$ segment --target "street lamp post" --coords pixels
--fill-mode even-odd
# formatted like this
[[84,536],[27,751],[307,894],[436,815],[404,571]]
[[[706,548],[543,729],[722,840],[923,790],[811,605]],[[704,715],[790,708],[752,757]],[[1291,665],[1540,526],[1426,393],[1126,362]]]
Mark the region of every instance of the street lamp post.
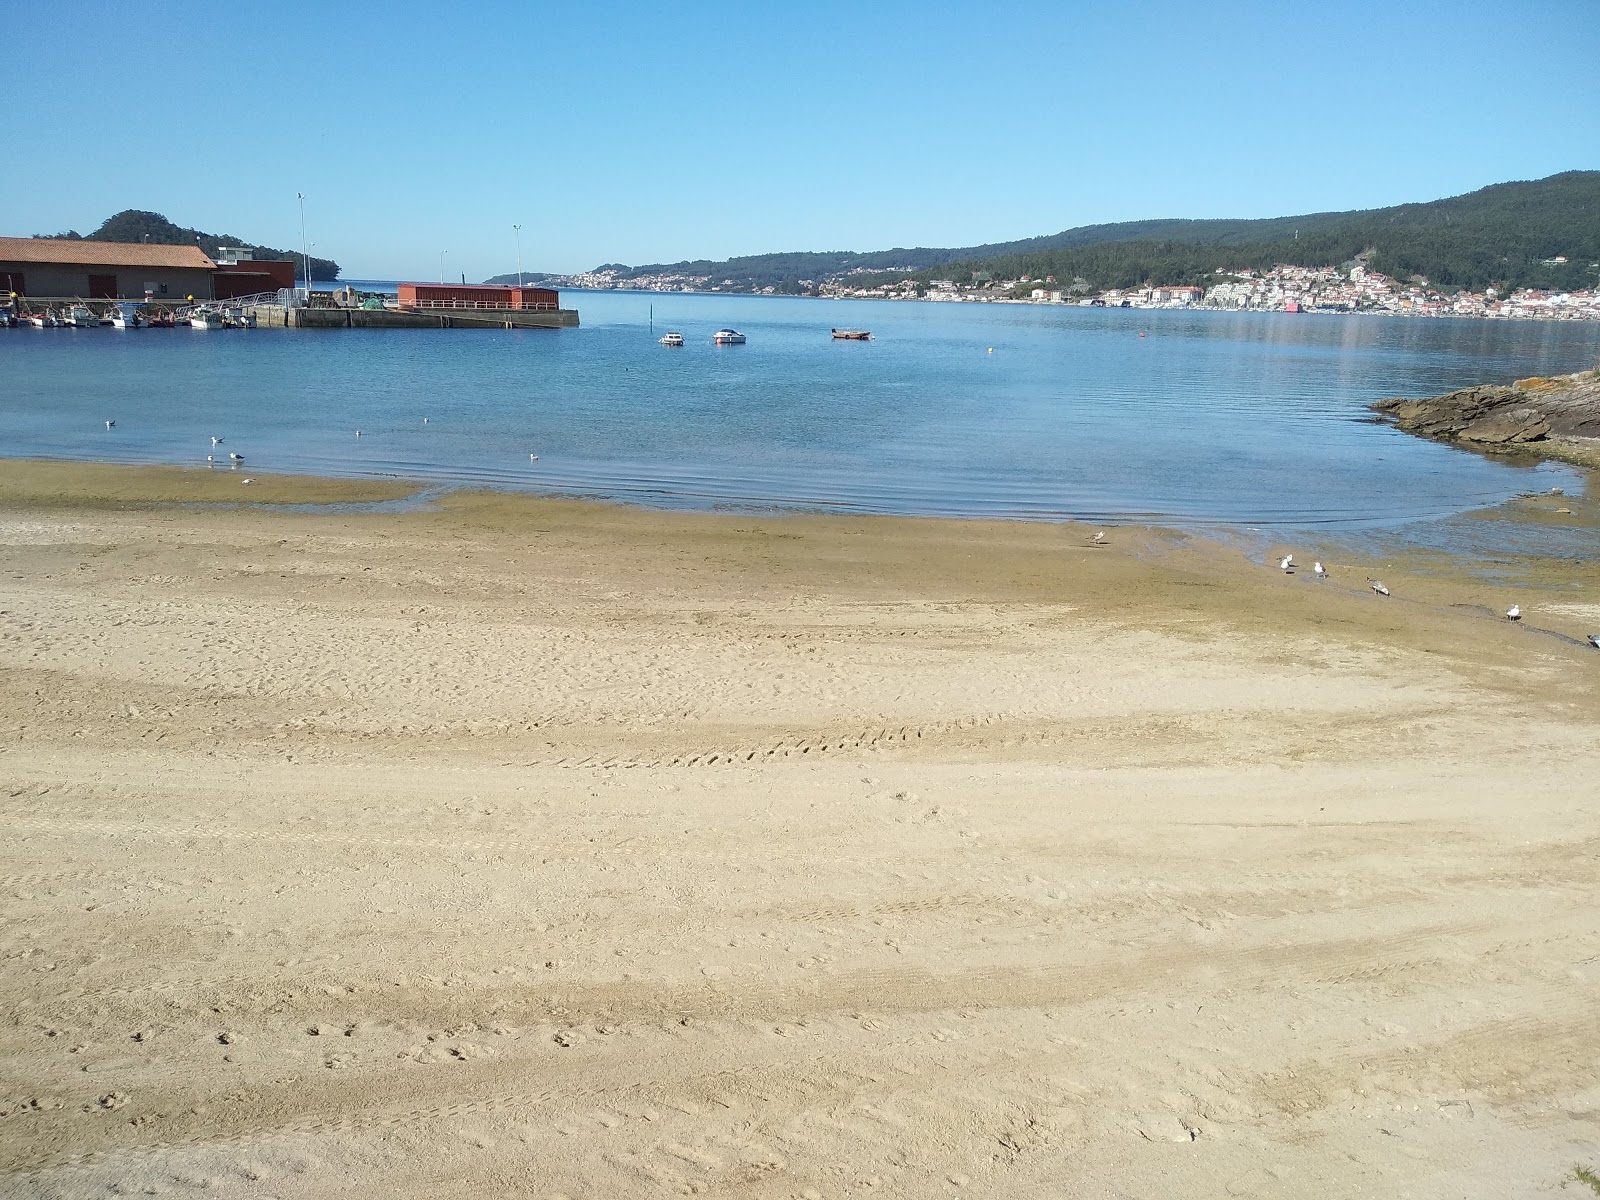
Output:
[[513,226],[516,236],[517,257],[518,269],[518,286],[520,289],[523,285],[522,259],[520,247],[520,224],[514,224]]
[[440,283],[443,284],[446,282],[445,271],[445,257],[448,251],[440,250]]
[[303,193],[297,193],[300,207],[300,214],[302,230],[302,252],[305,277],[305,292],[309,295],[311,280],[309,262],[309,249],[306,234],[304,203],[305,198]]

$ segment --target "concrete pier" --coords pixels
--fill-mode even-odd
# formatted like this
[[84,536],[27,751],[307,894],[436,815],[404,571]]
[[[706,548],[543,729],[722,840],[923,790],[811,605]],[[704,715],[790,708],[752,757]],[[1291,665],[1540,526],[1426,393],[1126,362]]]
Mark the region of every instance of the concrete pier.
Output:
[[410,310],[345,308],[287,308],[276,305],[256,305],[243,310],[255,318],[257,327],[313,328],[457,328],[480,329],[507,328],[570,328],[579,326],[578,310],[495,310],[473,309],[420,311]]

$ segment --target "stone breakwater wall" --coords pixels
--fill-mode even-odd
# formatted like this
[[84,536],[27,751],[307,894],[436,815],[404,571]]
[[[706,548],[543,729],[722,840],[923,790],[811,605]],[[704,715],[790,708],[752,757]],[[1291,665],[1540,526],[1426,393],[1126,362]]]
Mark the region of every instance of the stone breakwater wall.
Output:
[[1479,385],[1428,399],[1386,399],[1371,405],[1372,409],[1406,432],[1485,451],[1522,450],[1594,466],[1600,464],[1600,369],[1563,376],[1520,380],[1511,385]]

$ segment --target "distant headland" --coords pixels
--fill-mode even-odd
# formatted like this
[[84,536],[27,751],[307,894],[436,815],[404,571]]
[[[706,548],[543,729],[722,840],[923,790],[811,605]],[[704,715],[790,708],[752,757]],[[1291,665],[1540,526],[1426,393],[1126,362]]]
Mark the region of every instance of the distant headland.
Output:
[[[871,252],[798,252],[638,266],[608,263],[577,275],[523,274],[526,281],[566,287],[836,297],[1079,304],[1124,307],[1211,307],[1287,311],[1391,312],[1405,315],[1600,318],[1600,171],[1571,171],[1534,181],[1497,184],[1457,197],[1379,209],[1242,220],[1159,219],[1087,226],[1021,241],[957,248],[901,248]],[[507,273],[487,282],[514,283],[518,276]]]

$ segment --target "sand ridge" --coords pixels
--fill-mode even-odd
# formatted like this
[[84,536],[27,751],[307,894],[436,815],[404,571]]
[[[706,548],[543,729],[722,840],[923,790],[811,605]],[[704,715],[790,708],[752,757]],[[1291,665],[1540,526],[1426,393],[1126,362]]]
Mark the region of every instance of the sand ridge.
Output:
[[[1402,603],[1385,605],[1346,579],[1373,564],[1342,562],[1333,587],[1263,569],[1212,543],[1161,531],[1119,530],[1099,549],[1077,527],[815,518],[698,517],[471,493],[398,514],[178,508],[184,475],[130,481],[109,468],[59,468],[70,503],[39,503],[19,484],[0,508],[0,896],[5,897],[0,1165],[8,1195],[77,1196],[148,1190],[231,1196],[711,1196],[1556,1195],[1573,1162],[1597,1157],[1595,992],[1600,966],[1596,663],[1579,646],[1452,606],[1467,588],[1491,611],[1503,595],[1441,567],[1385,577]],[[1534,624],[1569,632],[1600,597],[1592,564],[1518,586]]]

